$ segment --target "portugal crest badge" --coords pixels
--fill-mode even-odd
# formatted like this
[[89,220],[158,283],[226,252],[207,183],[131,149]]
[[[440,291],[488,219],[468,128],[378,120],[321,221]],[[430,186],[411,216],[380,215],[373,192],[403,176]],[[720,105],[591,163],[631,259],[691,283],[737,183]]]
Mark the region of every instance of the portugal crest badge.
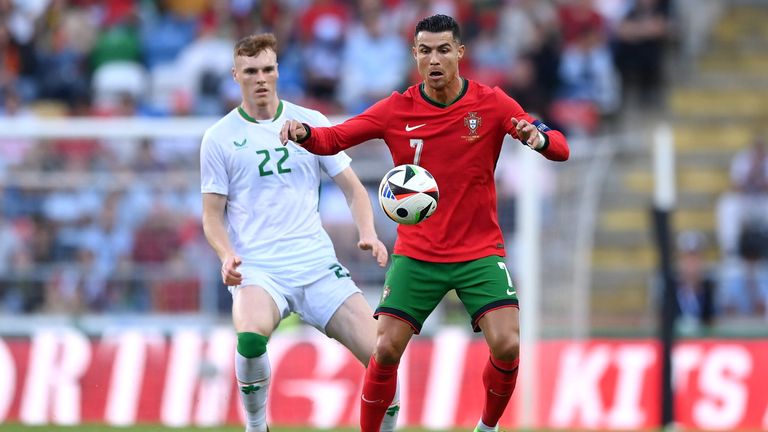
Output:
[[478,128],[482,125],[482,121],[481,117],[477,116],[477,112],[469,112],[468,115],[464,119],[464,124],[468,127],[470,136],[476,136]]
[[469,112],[467,116],[464,117],[464,125],[468,128],[469,134],[463,137],[471,142],[478,137],[478,130],[482,123],[482,118],[477,115],[477,112]]

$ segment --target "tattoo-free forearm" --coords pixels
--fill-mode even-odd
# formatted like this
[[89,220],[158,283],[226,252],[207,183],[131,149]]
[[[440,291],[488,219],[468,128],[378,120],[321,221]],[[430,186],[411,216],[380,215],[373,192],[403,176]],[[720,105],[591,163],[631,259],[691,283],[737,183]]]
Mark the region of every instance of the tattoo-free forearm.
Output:
[[204,233],[208,242],[214,250],[221,261],[224,262],[227,256],[235,255],[235,252],[230,241],[224,220],[223,215],[220,216],[203,213],[203,227]]
[[351,194],[346,197],[349,208],[354,222],[358,230],[359,238],[376,237],[376,233],[373,220],[373,214],[370,200],[367,192],[361,183],[358,187],[354,187]]

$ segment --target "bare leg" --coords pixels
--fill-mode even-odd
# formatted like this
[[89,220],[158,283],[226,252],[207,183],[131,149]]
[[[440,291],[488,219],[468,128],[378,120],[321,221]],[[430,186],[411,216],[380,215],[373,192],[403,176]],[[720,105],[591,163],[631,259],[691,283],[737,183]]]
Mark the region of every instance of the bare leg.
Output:
[[[377,321],[372,317],[373,312],[362,295],[358,293],[349,297],[335,313],[326,327],[326,334],[337,340],[350,350],[361,363],[367,367],[376,343]],[[390,432],[395,430],[400,405],[398,392],[396,388],[395,394],[388,406],[380,427],[381,432]]]

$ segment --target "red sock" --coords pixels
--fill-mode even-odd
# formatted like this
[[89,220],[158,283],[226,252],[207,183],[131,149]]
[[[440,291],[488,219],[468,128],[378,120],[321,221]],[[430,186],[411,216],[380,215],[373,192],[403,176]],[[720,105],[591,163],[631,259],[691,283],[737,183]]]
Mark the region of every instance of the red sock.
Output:
[[399,363],[392,365],[379,365],[372,356],[367,367],[365,377],[362,394],[360,420],[361,428],[361,432],[379,432],[386,411],[393,399],[396,391],[397,383],[397,371]]
[[490,355],[483,372],[483,381],[486,392],[486,398],[482,416],[482,420],[485,425],[491,426],[495,426],[501,417],[507,405],[514,390],[518,373],[519,358],[512,361],[504,361],[492,358]]

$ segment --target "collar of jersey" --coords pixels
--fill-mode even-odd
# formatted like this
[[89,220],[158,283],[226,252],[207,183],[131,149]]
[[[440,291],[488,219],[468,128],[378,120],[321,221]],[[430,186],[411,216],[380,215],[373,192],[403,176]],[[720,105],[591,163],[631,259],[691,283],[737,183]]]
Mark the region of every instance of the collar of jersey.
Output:
[[[264,121],[260,121],[250,116],[242,107],[242,105],[237,107],[238,112],[246,121],[258,124],[266,122]],[[279,118],[282,113],[283,109],[283,102],[284,101],[280,100],[276,113],[271,122],[273,122]]]
[[466,93],[468,89],[468,80],[462,77],[462,88],[458,95],[453,100],[446,104],[436,101],[427,95],[424,89],[426,83],[422,82],[419,86],[419,90],[421,95],[425,101],[437,107],[444,108],[449,106],[456,102],[463,97]]

